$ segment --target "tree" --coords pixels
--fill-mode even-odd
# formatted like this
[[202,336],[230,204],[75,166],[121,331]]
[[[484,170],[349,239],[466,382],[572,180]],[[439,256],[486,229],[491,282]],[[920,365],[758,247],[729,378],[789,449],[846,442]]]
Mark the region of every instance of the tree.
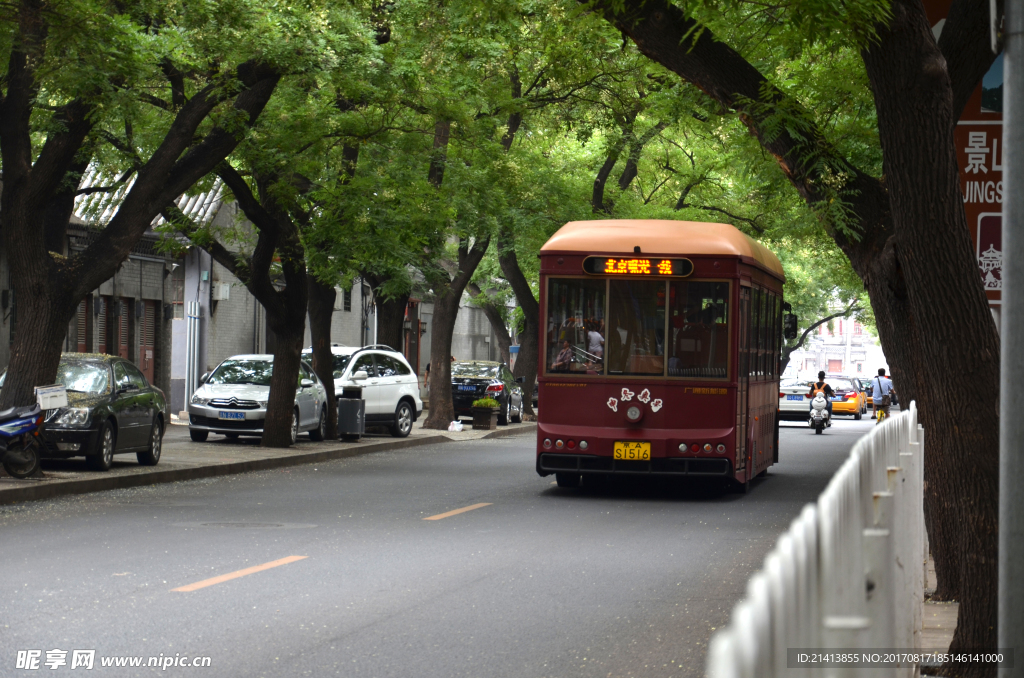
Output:
[[[967,99],[994,58],[987,46],[986,12],[981,2],[954,0],[937,46],[920,1],[900,0],[891,4],[839,5],[812,20],[799,2],[785,11],[786,23],[771,17],[773,25],[815,43],[850,40],[861,46],[862,69],[874,98],[878,138],[884,160],[884,181],[861,168],[828,139],[827,128],[792,94],[780,88],[723,39],[746,6],[715,22],[708,11],[695,17],[669,2],[595,2],[609,21],[631,39],[640,51],[697,87],[725,110],[733,110],[827,227],[868,290],[882,343],[905,398],[917,400],[923,423],[929,431],[930,453],[926,462],[926,515],[938,577],[938,596],[960,598],[958,626],[950,650],[996,646],[997,443],[998,339],[973,258],[960,195],[952,129]],[[945,671],[988,676],[995,671],[982,668],[962,669],[946,666]],[[961,384],[964,373],[972,376],[969,384]]]
[[[68,0],[53,7],[38,0],[22,0],[11,8],[13,19],[2,42],[7,58],[0,109],[0,147],[4,176],[0,205],[4,245],[22,318],[12,346],[7,380],[0,396],[0,408],[31,401],[34,385],[53,382],[66,329],[81,299],[113,275],[159,212],[227,157],[260,114],[284,73],[311,65],[310,42],[318,40],[317,32],[297,31],[287,18],[259,5],[259,0],[239,3],[216,18],[185,5],[160,9],[145,3],[129,3],[120,9],[81,0]],[[133,180],[116,213],[84,252],[67,256],[63,243],[83,172],[95,163],[109,170],[114,190]]]

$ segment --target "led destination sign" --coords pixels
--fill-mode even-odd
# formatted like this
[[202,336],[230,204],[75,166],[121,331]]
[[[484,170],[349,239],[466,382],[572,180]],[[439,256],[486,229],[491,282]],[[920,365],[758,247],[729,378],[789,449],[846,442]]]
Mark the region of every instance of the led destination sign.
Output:
[[596,275],[620,275],[662,277],[687,277],[693,272],[693,265],[691,261],[683,258],[677,259],[652,258],[648,257],[592,257],[585,258],[583,265],[584,271],[589,274]]

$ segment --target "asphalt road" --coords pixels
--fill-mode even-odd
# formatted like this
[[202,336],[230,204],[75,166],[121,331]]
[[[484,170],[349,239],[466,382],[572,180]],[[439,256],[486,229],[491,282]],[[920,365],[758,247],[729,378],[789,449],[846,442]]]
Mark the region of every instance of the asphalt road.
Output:
[[[534,472],[533,436],[451,443],[299,467],[0,507],[0,567],[5,581],[0,599],[0,676],[81,674],[70,668],[73,650],[95,650],[93,676],[143,675],[437,677],[703,676],[705,644],[742,595],[749,576],[803,505],[814,500],[854,443],[875,422],[845,418],[819,437],[802,424],[783,424],[780,462],[744,496],[699,483],[629,482],[598,490],[563,490]],[[149,658],[210,656],[210,668],[145,668]],[[42,650],[38,672],[16,669],[18,650]],[[143,668],[101,667],[103,657],[142,656]],[[66,665],[50,671],[46,651],[67,650]],[[205,580],[300,556],[258,571],[214,583]],[[426,519],[480,504],[487,505],[433,520]]]

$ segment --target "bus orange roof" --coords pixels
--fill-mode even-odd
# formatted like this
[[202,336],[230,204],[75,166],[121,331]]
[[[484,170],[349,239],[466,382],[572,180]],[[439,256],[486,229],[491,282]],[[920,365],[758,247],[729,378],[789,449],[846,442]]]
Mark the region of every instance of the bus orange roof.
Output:
[[631,254],[638,245],[643,254],[659,256],[714,255],[748,258],[757,263],[760,267],[784,280],[785,276],[781,263],[775,254],[730,224],[667,220],[611,219],[569,222],[559,229],[541,248],[541,253],[582,252],[590,254]]

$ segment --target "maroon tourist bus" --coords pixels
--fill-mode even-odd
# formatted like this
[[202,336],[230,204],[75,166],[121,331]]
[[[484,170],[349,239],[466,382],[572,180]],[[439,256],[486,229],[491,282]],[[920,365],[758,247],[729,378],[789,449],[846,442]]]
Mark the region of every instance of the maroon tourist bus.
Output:
[[554,474],[560,487],[577,487],[586,476],[628,474],[719,477],[733,480],[744,491],[752,479],[778,460],[777,412],[784,272],[776,255],[729,224],[661,220],[599,220],[567,223],[541,249],[539,404],[536,470],[542,476]]

